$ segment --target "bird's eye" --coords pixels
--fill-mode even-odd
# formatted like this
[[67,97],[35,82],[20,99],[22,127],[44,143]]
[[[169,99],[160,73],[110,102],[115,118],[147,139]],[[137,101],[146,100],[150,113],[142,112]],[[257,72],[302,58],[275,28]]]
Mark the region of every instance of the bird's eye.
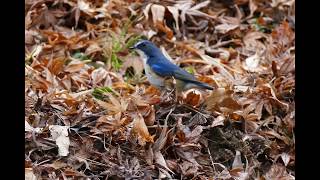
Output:
[[146,45],[147,44],[142,44],[142,47],[145,47]]

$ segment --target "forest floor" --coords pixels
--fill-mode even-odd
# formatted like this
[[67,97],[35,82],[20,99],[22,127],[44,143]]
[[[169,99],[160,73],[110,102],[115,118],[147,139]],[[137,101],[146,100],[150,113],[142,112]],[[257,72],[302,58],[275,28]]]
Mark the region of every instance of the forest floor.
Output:
[[[295,0],[234,0],[222,1],[184,0],[178,1],[104,0],[25,0],[25,171],[26,179],[113,179],[291,179],[295,178]],[[155,43],[176,64],[193,74],[201,81],[215,87],[213,91],[190,90],[183,93],[181,102],[176,103],[173,93],[167,92],[164,96],[160,96],[161,92],[149,84],[145,76],[142,62],[138,54],[128,48],[140,39],[148,39]]]

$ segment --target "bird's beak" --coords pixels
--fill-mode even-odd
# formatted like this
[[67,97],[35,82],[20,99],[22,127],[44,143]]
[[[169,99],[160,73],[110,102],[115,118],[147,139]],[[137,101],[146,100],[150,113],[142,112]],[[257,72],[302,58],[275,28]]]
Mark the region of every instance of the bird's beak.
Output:
[[134,44],[133,46],[129,47],[130,50],[132,50],[136,48]]

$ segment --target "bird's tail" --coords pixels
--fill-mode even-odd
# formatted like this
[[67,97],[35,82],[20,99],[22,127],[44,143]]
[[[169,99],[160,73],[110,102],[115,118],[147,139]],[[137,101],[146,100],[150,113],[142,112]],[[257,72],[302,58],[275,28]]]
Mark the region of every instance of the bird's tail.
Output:
[[213,90],[214,88],[205,83],[201,82],[196,82],[193,84],[195,84],[200,87],[205,88],[203,89]]

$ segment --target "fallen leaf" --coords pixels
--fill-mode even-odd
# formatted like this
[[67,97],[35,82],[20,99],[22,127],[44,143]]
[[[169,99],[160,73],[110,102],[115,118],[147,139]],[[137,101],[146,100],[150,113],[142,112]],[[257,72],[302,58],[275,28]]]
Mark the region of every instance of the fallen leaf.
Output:
[[201,134],[203,131],[203,127],[201,126],[197,126],[197,127],[193,129],[190,133],[186,133],[186,142],[191,143],[197,143],[199,140],[201,136]]
[[147,127],[143,118],[143,117],[138,115],[134,118],[133,123],[132,133],[138,137],[138,141],[141,146],[145,146],[146,142],[154,142],[153,140],[153,136],[150,135]]
[[57,146],[58,146],[58,150],[59,156],[67,156],[69,153],[69,149],[70,141],[68,136],[68,132],[69,126],[51,125],[50,124],[49,128],[51,135],[52,139],[55,141]]
[[243,63],[243,68],[248,71],[251,72],[258,72],[262,70],[260,66],[259,67],[259,63],[261,60],[261,56],[260,58],[258,54],[256,54],[247,58],[246,59],[244,65]]
[[226,67],[223,67],[227,65],[224,65],[215,58],[213,58],[207,55],[203,54],[199,54],[201,58],[210,64],[215,66],[219,68],[220,71],[221,69],[221,74],[228,80],[232,83],[234,83],[234,78],[232,74],[226,70]]
[[33,172],[33,169],[31,168],[25,168],[25,180],[37,180],[38,179]]
[[196,105],[197,107],[200,103],[200,97],[201,95],[195,91],[191,91],[191,92],[187,94],[185,101],[186,104],[189,104],[195,107]]
[[243,164],[241,160],[241,152],[237,150],[236,149],[236,154],[234,160],[232,164],[232,169],[237,169],[235,168],[239,169],[243,169]]
[[287,166],[290,161],[290,155],[286,153],[282,153],[281,156],[281,157],[283,161],[285,166]]
[[224,123],[224,122],[226,118],[223,116],[222,115],[218,116],[216,119],[215,117],[213,122],[212,120],[212,124],[209,126],[212,127],[221,126],[222,125],[223,127]]
[[58,58],[53,59],[49,61],[48,66],[48,71],[49,69],[51,73],[55,75],[57,75],[61,72],[62,72],[65,60],[66,59],[62,57],[58,57]]
[[250,13],[248,17],[247,18],[247,19],[253,17],[254,13],[257,9],[258,8],[256,4],[253,0],[249,0],[249,5]]
[[195,172],[198,172],[199,168],[199,167],[196,166],[192,163],[187,161],[183,161],[183,162],[179,164],[181,170],[183,175],[186,176],[191,176],[197,173]]
[[158,21],[155,23],[156,28],[160,31],[166,33],[166,35],[168,39],[172,39],[174,37],[173,32],[170,28],[163,24],[165,23]]
[[151,126],[154,125],[155,119],[156,121],[155,114],[155,109],[153,105],[151,106],[150,106],[149,110],[146,116],[144,116],[144,119],[147,126]]
[[268,172],[264,175],[262,176],[266,179],[276,179],[291,180],[295,180],[295,177],[294,177],[287,172],[285,167],[281,165],[277,164],[273,164]]
[[101,68],[95,69],[96,70],[92,71],[91,76],[93,84],[96,85],[104,80],[107,76],[107,72],[104,68],[100,67]]
[[128,105],[128,101],[121,97],[120,100],[112,95],[111,93],[104,93],[110,98],[108,99],[112,102],[111,103],[105,102],[101,100],[95,98],[94,100],[101,106],[105,109],[109,111],[112,114],[116,114],[120,112],[125,112],[127,109]]
[[233,30],[234,30],[240,26],[236,24],[221,24],[216,26],[215,25],[215,29],[216,33],[225,34]]
[[33,131],[37,133],[40,133],[42,130],[42,128],[36,127],[38,128],[33,128],[26,120],[25,123],[25,131],[28,132],[33,132]]
[[166,162],[163,156],[160,151],[156,151],[155,153],[154,151],[154,157],[155,161],[159,166],[160,164],[160,167],[164,168],[173,174],[176,174],[170,169],[168,168],[170,167],[168,167]]
[[85,51],[85,55],[89,56],[90,55],[94,53],[96,53],[102,51],[102,49],[99,45],[98,43],[91,43],[87,49]]
[[162,23],[164,19],[165,11],[165,7],[161,5],[156,4],[152,4],[151,7],[151,9],[153,21],[154,24],[158,24],[156,23],[158,22]]
[[179,29],[179,12],[178,8],[177,8],[173,6],[167,6],[168,11],[171,13],[175,21],[175,27],[179,32],[180,27]]
[[76,60],[74,60],[70,62],[64,69],[64,71],[71,73],[77,72],[81,70],[84,66],[85,64],[83,62]]
[[206,109],[209,111],[217,111],[230,112],[230,113],[234,110],[236,110],[240,108],[240,106],[237,101],[236,102],[232,96],[232,92],[227,90],[224,88],[218,88],[212,92],[209,97],[206,98],[205,104],[207,105]]

